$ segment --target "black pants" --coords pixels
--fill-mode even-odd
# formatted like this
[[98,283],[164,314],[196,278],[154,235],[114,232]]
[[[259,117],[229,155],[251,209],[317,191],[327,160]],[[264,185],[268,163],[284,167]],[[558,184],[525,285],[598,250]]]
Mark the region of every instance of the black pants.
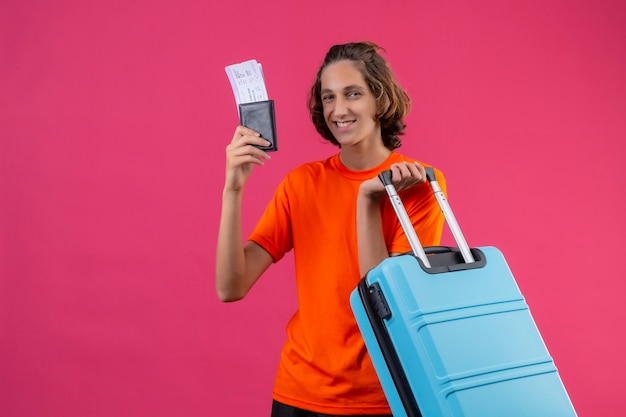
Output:
[[[346,417],[344,416],[330,415],[308,411],[298,408],[290,406],[284,404],[274,400],[272,406],[272,412],[271,417]],[[353,417],[391,417],[391,415],[360,415],[358,416],[350,416]]]

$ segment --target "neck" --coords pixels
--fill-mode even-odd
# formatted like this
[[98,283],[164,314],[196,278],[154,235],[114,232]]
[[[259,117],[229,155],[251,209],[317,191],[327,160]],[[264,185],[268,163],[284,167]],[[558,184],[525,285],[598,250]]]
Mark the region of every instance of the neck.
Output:
[[343,165],[352,170],[365,170],[373,168],[379,165],[388,158],[391,153],[391,151],[384,146],[382,141],[374,145],[368,146],[362,143],[355,146],[342,147],[339,157]]

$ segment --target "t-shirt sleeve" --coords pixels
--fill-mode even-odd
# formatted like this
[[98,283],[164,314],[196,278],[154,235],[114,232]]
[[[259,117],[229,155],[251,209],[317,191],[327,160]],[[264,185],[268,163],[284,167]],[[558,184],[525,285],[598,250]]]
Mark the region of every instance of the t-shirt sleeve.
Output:
[[293,246],[290,211],[288,194],[288,178],[285,178],[279,185],[260,219],[249,237],[249,241],[253,241],[265,249],[271,256],[274,262],[279,261]]

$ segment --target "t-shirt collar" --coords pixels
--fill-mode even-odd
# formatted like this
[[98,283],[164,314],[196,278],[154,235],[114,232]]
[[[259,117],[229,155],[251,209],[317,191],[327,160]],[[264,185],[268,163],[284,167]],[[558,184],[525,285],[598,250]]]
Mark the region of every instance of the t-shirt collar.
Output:
[[402,156],[395,152],[391,152],[389,156],[379,165],[370,169],[364,170],[353,170],[348,168],[342,163],[338,153],[331,158],[331,164],[340,174],[349,179],[363,181],[374,177],[384,170],[389,168],[391,164],[402,161]]

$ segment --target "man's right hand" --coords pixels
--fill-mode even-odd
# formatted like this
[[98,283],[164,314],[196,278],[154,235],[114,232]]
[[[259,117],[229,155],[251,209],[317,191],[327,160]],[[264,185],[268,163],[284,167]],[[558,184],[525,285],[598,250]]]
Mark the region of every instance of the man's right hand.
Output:
[[264,165],[264,160],[270,160],[270,154],[252,145],[268,146],[269,142],[261,137],[258,132],[243,126],[238,126],[230,143],[226,148],[226,178],[225,189],[236,191],[240,191],[243,187],[252,170],[255,165]]

